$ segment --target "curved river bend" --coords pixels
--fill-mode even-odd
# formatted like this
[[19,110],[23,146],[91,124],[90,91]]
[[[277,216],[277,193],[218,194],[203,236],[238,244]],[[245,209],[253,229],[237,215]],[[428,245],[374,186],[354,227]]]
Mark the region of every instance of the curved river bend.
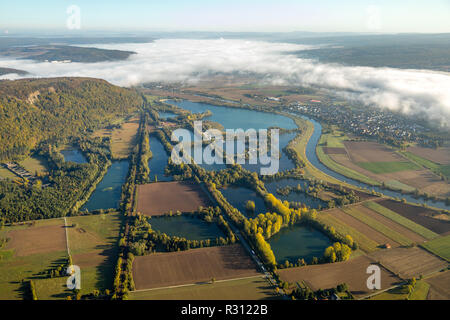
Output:
[[[290,129],[295,127],[293,120],[288,117],[277,114],[272,114],[253,110],[218,106],[202,103],[196,103],[185,100],[180,101],[169,100],[169,103],[173,104],[181,108],[186,109],[192,112],[203,112],[209,109],[213,113],[209,120],[215,121],[221,124],[226,128],[242,128],[245,130],[251,127],[256,128],[267,128],[271,126],[277,126]],[[435,202],[421,198],[416,199],[411,195],[374,186],[369,185],[352,179],[338,173],[330,169],[321,163],[317,157],[316,152],[316,148],[322,133],[322,127],[320,123],[306,116],[293,113],[289,114],[299,117],[311,122],[314,127],[314,131],[307,144],[306,151],[306,156],[309,162],[319,170],[336,179],[359,188],[364,188],[368,190],[373,190],[382,194],[395,198],[405,198],[409,203],[420,204],[426,204],[432,207],[450,210],[450,206],[446,205],[444,201],[437,201]]]
[[373,186],[351,179],[330,169],[320,162],[316,154],[316,148],[322,133],[322,127],[320,123],[306,116],[295,114],[292,115],[298,116],[312,123],[314,127],[314,131],[307,144],[306,151],[306,156],[309,162],[318,169],[326,174],[349,184],[357,187],[375,191],[394,198],[405,198],[408,202],[418,204],[426,204],[432,207],[449,210],[450,206],[441,201],[434,202],[430,200],[426,200],[422,198],[417,199],[410,195],[399,192],[381,188],[377,186]]

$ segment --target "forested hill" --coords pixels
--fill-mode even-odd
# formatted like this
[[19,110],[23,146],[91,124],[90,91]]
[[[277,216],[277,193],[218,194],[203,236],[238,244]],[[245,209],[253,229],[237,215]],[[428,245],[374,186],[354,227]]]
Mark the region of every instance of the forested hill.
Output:
[[44,140],[69,137],[79,135],[87,130],[91,130],[109,123],[112,119],[126,115],[136,110],[143,102],[142,97],[135,91],[115,86],[101,79],[83,78],[48,78],[46,79],[26,79],[11,81],[0,81],[0,160],[7,160],[26,154],[40,142]]

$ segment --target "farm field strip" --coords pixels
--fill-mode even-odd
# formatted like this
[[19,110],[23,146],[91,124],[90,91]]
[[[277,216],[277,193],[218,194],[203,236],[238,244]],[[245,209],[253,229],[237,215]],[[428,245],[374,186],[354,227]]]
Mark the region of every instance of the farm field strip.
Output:
[[248,300],[277,299],[281,298],[276,294],[272,285],[264,278],[260,276],[254,277],[255,276],[238,279],[222,280],[211,283],[187,285],[169,288],[160,288],[147,290],[135,291],[130,292],[130,300],[183,300],[187,299],[192,300]]
[[165,253],[158,253],[141,256],[137,256],[134,261],[133,268],[133,276],[137,290],[143,289],[164,287],[210,281],[213,278],[219,280],[260,275],[252,259],[247,253],[239,244],[235,245],[203,248],[177,252]]
[[318,159],[326,166],[332,170],[343,175],[355,180],[363,182],[367,184],[374,185],[380,185],[379,182],[351,169],[336,162],[327,155],[323,150],[321,146],[317,146],[316,152]]
[[185,285],[169,288],[161,288],[137,291],[130,292],[130,300],[187,300],[214,300],[218,299],[223,300],[248,300],[277,299],[281,298],[276,293],[272,285],[264,277],[256,276],[237,279],[220,280],[213,283]]
[[388,228],[393,231],[408,239],[414,243],[420,243],[425,241],[426,239],[418,234],[386,217],[381,215],[377,212],[370,209],[365,206],[361,205],[353,206],[353,209],[361,214],[366,216],[374,220]]
[[442,174],[445,176],[449,177],[450,175],[450,164],[439,164],[427,159],[407,151],[405,152],[401,152],[402,155],[408,159],[432,171],[437,174]]
[[450,271],[448,270],[443,272],[440,272],[424,280],[431,286],[429,287],[428,298],[430,300],[450,300]]
[[145,215],[163,215],[171,210],[174,212],[178,210],[182,212],[191,212],[197,210],[199,206],[205,207],[211,204],[207,195],[205,194],[200,185],[193,183],[179,182],[175,181],[173,182],[160,182],[141,185],[138,186],[137,207],[137,211]]
[[415,164],[411,162],[407,161],[397,161],[387,162],[381,161],[383,162],[358,162],[357,164],[361,167],[373,173],[377,174],[392,173],[400,171],[413,170],[420,170],[421,168]]
[[351,208],[343,208],[343,211],[348,214],[364,223],[368,225],[379,232],[383,234],[387,237],[400,244],[401,245],[409,245],[413,242],[408,238],[397,232],[388,227],[382,223],[372,218],[353,207]]
[[[302,267],[283,269],[278,270],[281,279],[290,283],[297,283],[302,281],[313,290],[336,287],[339,283],[346,283],[353,294],[356,298],[360,298],[365,297],[374,292],[366,287],[367,275],[366,271],[368,266],[377,263],[368,256],[360,256],[344,262],[339,262],[328,264],[311,265]],[[385,290],[394,286],[403,281],[391,272],[382,266],[380,266],[381,272],[381,290]]]
[[396,222],[429,240],[433,239],[439,236],[439,235],[432,231],[418,224],[383,206],[376,202],[370,201],[368,202],[364,202],[363,205],[370,209],[375,211],[384,216]]
[[325,224],[325,225],[333,227],[339,233],[343,235],[349,234],[357,243],[360,249],[366,252],[371,252],[377,249],[379,245],[375,240],[369,239],[366,235],[351,227],[345,223],[328,212],[319,212],[317,217],[318,221]]
[[377,251],[367,255],[372,259],[380,263],[386,268],[392,272],[399,275],[402,279],[409,279],[413,277],[419,278],[422,274],[424,277],[448,267],[448,262],[419,247],[399,247],[391,249]]
[[405,218],[410,220],[422,226],[439,235],[444,234],[450,232],[450,224],[431,217],[437,211],[424,207],[411,204],[398,202],[390,199],[381,199],[376,202],[386,208],[400,215]]
[[420,245],[423,247],[427,250],[449,262],[450,262],[450,235],[440,237],[422,244]]

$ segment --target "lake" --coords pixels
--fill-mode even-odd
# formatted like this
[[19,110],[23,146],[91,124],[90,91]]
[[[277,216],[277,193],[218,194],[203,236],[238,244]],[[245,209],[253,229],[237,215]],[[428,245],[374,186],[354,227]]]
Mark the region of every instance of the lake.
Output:
[[282,264],[287,260],[293,263],[297,263],[297,260],[303,258],[308,263],[310,263],[313,257],[322,258],[325,249],[332,244],[328,237],[313,228],[301,225],[297,225],[282,229],[278,233],[271,237],[268,241],[276,257],[277,263]]
[[91,211],[101,209],[118,208],[121,196],[122,186],[126,179],[128,172],[129,163],[127,159],[120,161],[116,161],[112,163],[102,180],[98,185],[85,205],[81,209]]
[[157,181],[171,181],[173,180],[172,176],[165,176],[164,171],[166,166],[168,162],[168,156],[164,147],[158,138],[154,135],[150,135],[149,140],[150,145],[150,149],[152,153],[152,158],[149,159],[148,163],[149,169],[150,167],[150,172],[149,176],[151,181],[155,181],[155,176],[157,179]]

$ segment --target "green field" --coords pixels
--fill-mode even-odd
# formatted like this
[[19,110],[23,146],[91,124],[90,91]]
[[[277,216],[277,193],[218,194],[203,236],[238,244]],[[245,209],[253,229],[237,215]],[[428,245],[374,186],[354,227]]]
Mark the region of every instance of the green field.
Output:
[[[51,267],[65,262],[67,258],[67,253],[65,249],[53,252],[39,253],[22,256],[17,256],[15,248],[10,248],[8,246],[0,249],[0,300],[10,300],[25,299],[28,292],[28,286],[21,283],[24,280],[31,280],[36,281],[44,276],[39,274],[45,271]],[[8,238],[9,232],[16,230],[24,230],[30,228],[49,226],[62,223],[61,219],[49,219],[36,221],[34,226],[29,226],[25,225],[4,227],[0,232],[0,238]]]
[[413,292],[411,292],[408,298],[410,300],[426,300],[427,298],[430,286],[430,285],[423,280],[418,280],[420,281],[417,281],[414,289]]
[[344,235],[350,235],[358,245],[360,249],[368,253],[376,250],[379,245],[378,243],[370,239],[360,232],[337,219],[330,214],[326,212],[319,212],[317,216],[317,220],[321,223],[334,228],[339,234]]
[[0,179],[5,179],[7,178],[13,180],[18,179],[20,178],[7,169],[1,166],[0,167]]
[[350,178],[372,185],[380,185],[380,183],[362,174],[344,166],[335,162],[324,152],[322,147],[318,146],[316,150],[317,156],[320,161],[326,166],[332,170],[337,172]]
[[344,133],[344,135],[340,135],[340,133],[336,134],[322,134],[322,135],[319,141],[319,145],[322,145],[328,147],[341,148],[345,148],[343,141],[347,139],[347,137]]
[[376,295],[369,298],[369,300],[406,300],[408,297],[408,292],[402,287],[396,287],[394,288]]
[[387,208],[382,206],[375,202],[370,201],[362,204],[372,210],[386,217],[403,226],[420,235],[429,240],[433,239],[438,237],[439,235],[428,229],[414,222]]
[[[89,293],[96,289],[102,290],[107,289],[111,289],[113,280],[115,267],[118,255],[118,248],[119,232],[121,221],[121,216],[117,213],[95,215],[66,218],[68,225],[76,223],[77,228],[69,228],[69,245],[74,264],[80,266],[81,270],[82,293]],[[80,229],[85,230],[84,234],[79,232]]]
[[[69,246],[74,265],[79,265],[81,273],[81,294],[86,294],[91,293],[95,290],[103,290],[112,288],[114,273],[118,255],[118,249],[117,245],[119,234],[119,229],[121,221],[118,213],[72,217],[67,218]],[[66,277],[61,278],[45,279],[35,280],[36,293],[39,299],[63,299],[71,292],[66,287]]]
[[402,155],[414,162],[424,167],[429,169],[434,172],[438,174],[442,174],[447,177],[450,177],[450,165],[442,165],[421,157],[410,152],[401,152]]
[[413,242],[408,238],[397,232],[389,228],[383,224],[376,220],[353,208],[348,207],[341,209],[346,213],[366,224],[372,228],[383,234],[387,237],[393,240],[401,245],[409,245]]
[[48,173],[47,172],[47,165],[46,160],[41,157],[33,156],[34,157],[29,157],[24,160],[19,162],[20,165],[32,174],[34,175],[37,173],[40,175]]
[[389,181],[385,181],[385,185],[389,188],[390,188],[394,190],[403,190],[408,192],[412,192],[416,190],[416,188],[410,186],[400,182],[401,181],[395,180],[387,180]]
[[159,289],[131,292],[129,296],[131,300],[214,300],[256,300],[279,299],[279,297],[269,283],[263,277],[253,277],[251,278],[234,280],[218,281],[212,284],[204,284],[183,286],[172,288]]
[[444,259],[449,262],[450,262],[450,235],[448,235],[443,237],[437,238],[435,239],[422,244],[420,245],[429,251]]
[[396,287],[394,288],[369,298],[371,300],[426,300],[430,285],[423,280],[417,281],[413,291],[409,294],[406,287],[402,286]]
[[358,162],[357,164],[361,167],[376,174],[391,173],[400,171],[411,170],[420,170],[421,168],[417,165],[411,162],[401,161],[392,161],[390,162]]

